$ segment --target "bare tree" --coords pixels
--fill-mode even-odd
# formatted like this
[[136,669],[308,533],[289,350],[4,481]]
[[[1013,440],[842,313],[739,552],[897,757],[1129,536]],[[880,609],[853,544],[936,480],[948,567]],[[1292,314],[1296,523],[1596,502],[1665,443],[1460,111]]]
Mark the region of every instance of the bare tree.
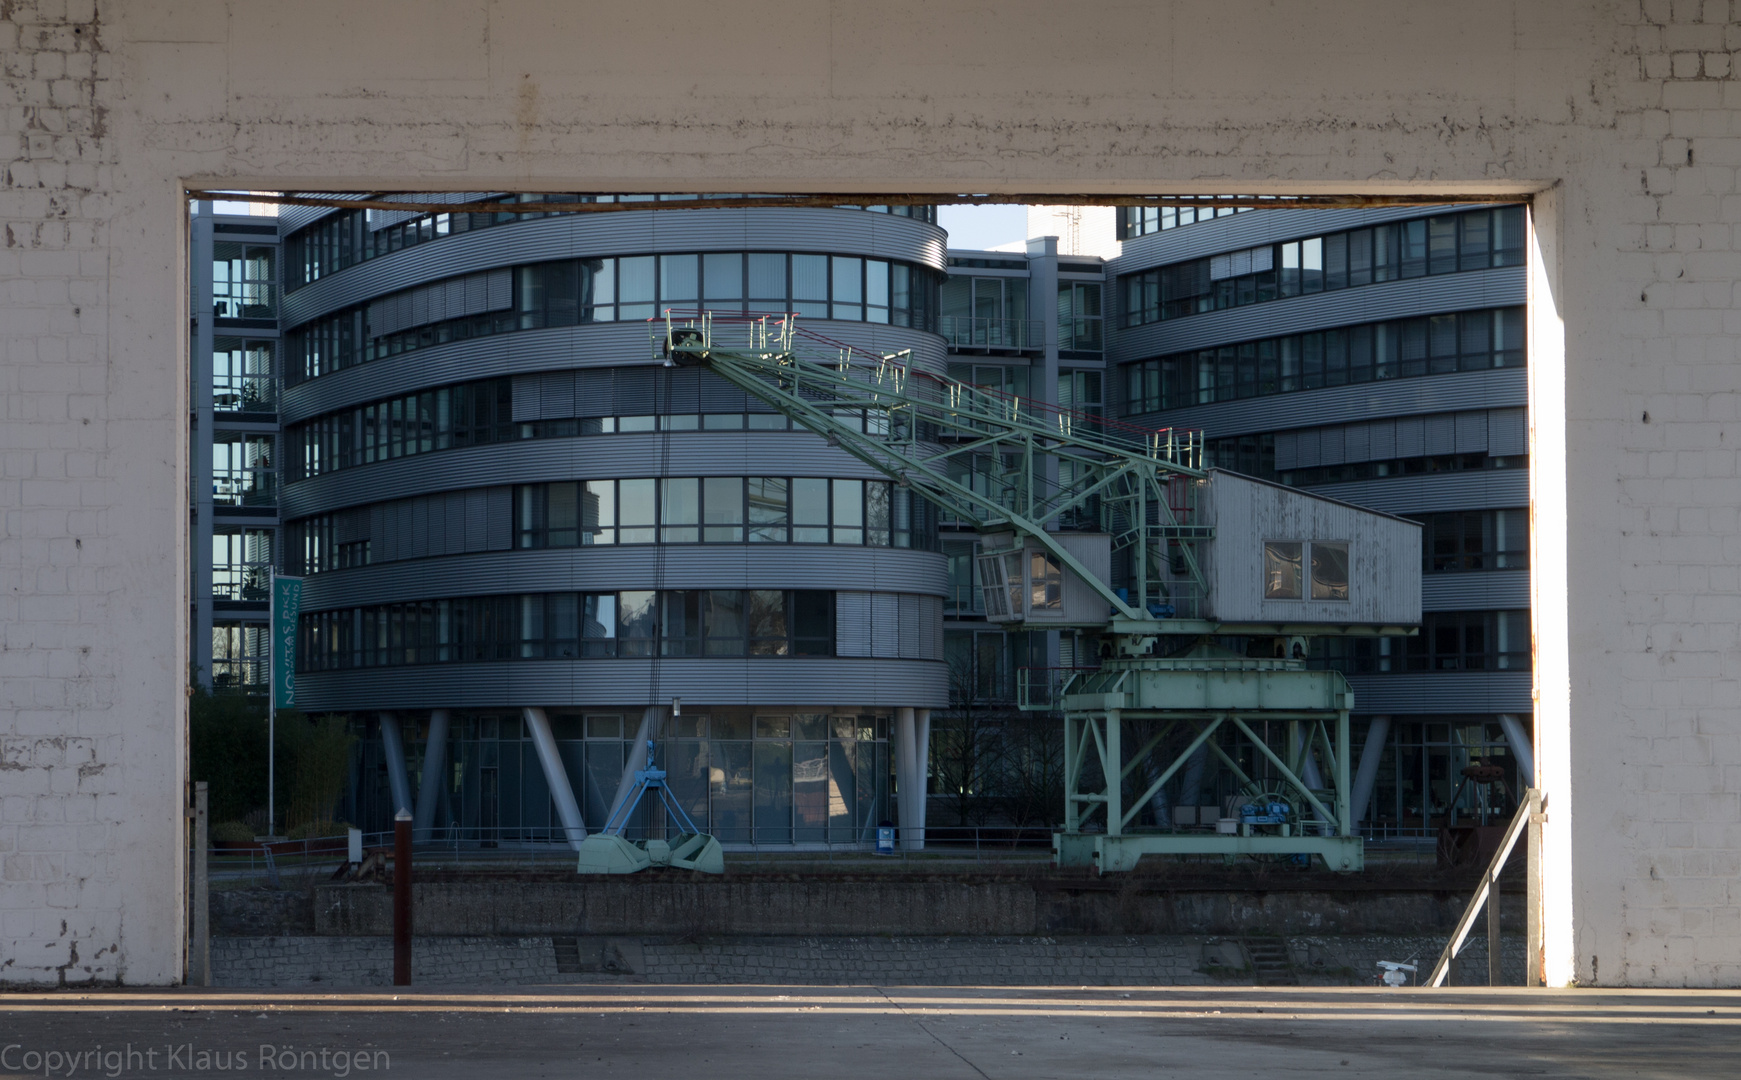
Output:
[[1055,713],[1029,713],[1017,717],[1003,728],[999,803],[1008,822],[1019,828],[1053,826],[1062,822],[1064,802],[1064,735],[1062,719]]
[[949,667],[951,706],[933,720],[931,756],[936,787],[954,803],[957,825],[983,825],[994,807],[988,793],[998,778],[1005,710],[986,700],[972,654],[950,658]]

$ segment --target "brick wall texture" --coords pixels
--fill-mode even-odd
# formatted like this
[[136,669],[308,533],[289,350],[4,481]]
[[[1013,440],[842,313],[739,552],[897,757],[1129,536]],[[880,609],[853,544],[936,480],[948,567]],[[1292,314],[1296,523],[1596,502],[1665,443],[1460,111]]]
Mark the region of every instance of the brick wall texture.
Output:
[[[967,9],[902,0],[852,4],[767,3],[763,20],[695,0],[661,0],[605,18],[595,6],[447,0],[0,0],[0,823],[0,982],[171,981],[181,973],[181,698],[185,672],[185,286],[177,184],[206,176],[259,187],[496,189],[649,186],[702,189],[1107,190],[1544,190],[1537,303],[1564,319],[1563,352],[1533,350],[1541,772],[1548,794],[1548,975],[1553,982],[1741,985],[1741,362],[1741,236],[1741,8],[1727,0],[1344,0],[1299,8],[1252,0],[1028,6],[989,25]],[[719,54],[767,56],[770,21],[781,43],[764,64],[723,63],[699,80],[669,77],[668,38],[644,32],[647,19],[678,27]]]
[[[1628,386],[1608,434],[1620,443],[1610,488],[1617,500],[1612,556],[1624,627],[1610,649],[1618,682],[1615,786],[1590,804],[1602,810],[1585,858],[1610,861],[1627,928],[1607,949],[1579,948],[1579,977],[1586,982],[1741,986],[1741,592],[1741,475],[1737,471],[1741,413],[1741,292],[1741,5],[1721,0],[1646,0],[1615,5],[1622,38],[1614,134],[1628,150],[1632,191],[1621,204],[1610,361],[1621,368]],[[1607,568],[1573,566],[1574,590]]]
[[116,501],[107,437],[108,193],[115,187],[114,162],[102,101],[109,62],[93,0],[0,3],[0,445],[0,982],[71,983],[120,979],[124,887],[114,834],[128,777],[126,735],[114,722],[123,688],[102,628],[125,580],[112,541],[124,522],[109,508]]

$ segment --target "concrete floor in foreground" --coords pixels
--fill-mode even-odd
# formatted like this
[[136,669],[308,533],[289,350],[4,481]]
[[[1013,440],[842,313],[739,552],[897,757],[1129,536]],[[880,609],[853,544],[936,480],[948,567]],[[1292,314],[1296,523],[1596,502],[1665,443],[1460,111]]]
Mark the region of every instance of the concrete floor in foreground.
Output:
[[[1741,993],[1726,991],[1028,988],[714,987],[522,989],[484,994],[426,988],[333,994],[176,990],[0,994],[0,1075],[201,1076],[222,1071],[257,1076],[356,1076],[383,1070],[423,1078],[626,1076],[771,1080],[857,1077],[900,1080],[1303,1076],[1366,1077],[1681,1077],[1730,1075],[1741,1056]],[[86,1055],[82,1061],[52,1060],[53,1053]]]

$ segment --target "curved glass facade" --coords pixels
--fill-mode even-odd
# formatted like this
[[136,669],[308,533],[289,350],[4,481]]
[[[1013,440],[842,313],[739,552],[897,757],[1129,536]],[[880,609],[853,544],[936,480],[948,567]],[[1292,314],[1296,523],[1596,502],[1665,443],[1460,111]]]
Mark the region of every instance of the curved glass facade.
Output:
[[288,333],[288,381],[293,384],[364,363],[446,343],[537,329],[651,319],[667,310],[781,314],[790,312],[809,319],[875,323],[934,331],[941,275],[928,267],[854,255],[764,252],[708,252],[628,256],[543,262],[447,279],[382,297],[305,323]]
[[[351,210],[328,215],[315,223],[291,233],[284,241],[287,261],[287,292],[356,264],[411,247],[496,226],[565,215],[561,211],[481,212],[450,210],[419,214],[403,211]],[[630,195],[581,195],[553,193],[525,195],[504,195],[487,201],[533,203],[652,203],[670,200],[678,196]],[[936,224],[935,206],[869,206],[851,208],[906,217]],[[712,198],[732,198],[737,196],[717,195]]]

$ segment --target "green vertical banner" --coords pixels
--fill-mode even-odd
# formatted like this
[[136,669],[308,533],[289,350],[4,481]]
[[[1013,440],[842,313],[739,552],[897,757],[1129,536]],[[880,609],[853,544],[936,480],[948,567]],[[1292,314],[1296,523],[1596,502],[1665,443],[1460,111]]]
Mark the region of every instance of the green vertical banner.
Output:
[[273,703],[277,709],[293,709],[297,707],[296,690],[297,633],[303,582],[303,578],[275,576],[273,580],[271,623],[271,676]]

